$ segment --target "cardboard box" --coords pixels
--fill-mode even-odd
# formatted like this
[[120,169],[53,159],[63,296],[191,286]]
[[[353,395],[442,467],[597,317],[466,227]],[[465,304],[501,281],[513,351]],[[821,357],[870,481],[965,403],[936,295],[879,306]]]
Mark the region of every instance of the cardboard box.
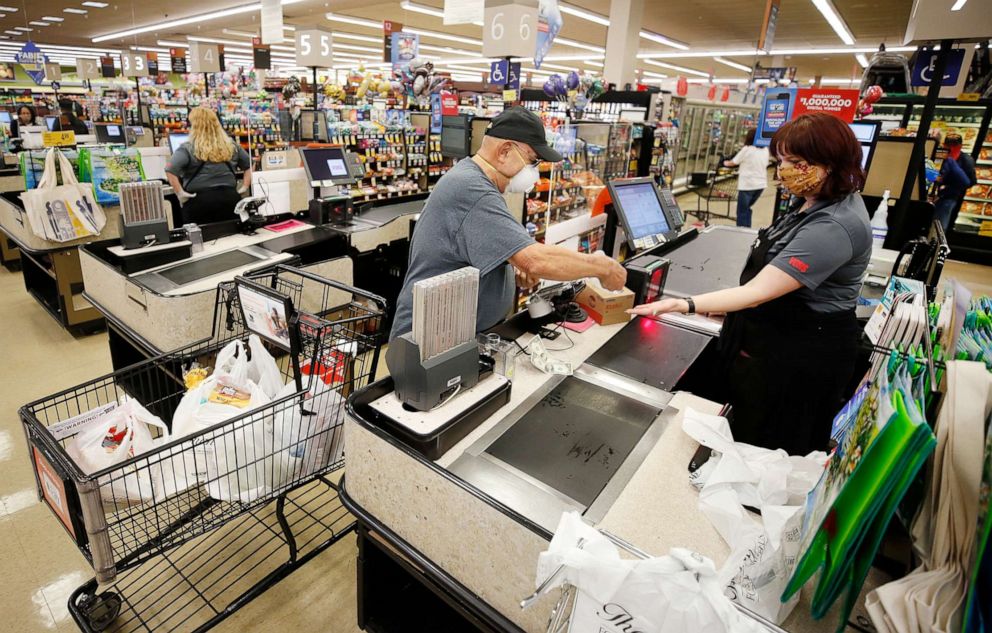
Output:
[[633,307],[634,303],[634,293],[626,288],[616,293],[588,284],[576,298],[577,303],[584,308],[593,319],[600,325],[609,325],[627,322],[631,317],[624,311]]

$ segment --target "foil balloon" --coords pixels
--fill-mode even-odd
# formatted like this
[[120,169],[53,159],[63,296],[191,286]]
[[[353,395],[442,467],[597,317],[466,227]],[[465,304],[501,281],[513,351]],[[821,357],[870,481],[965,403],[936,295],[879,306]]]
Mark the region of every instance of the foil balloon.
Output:
[[884,95],[883,89],[878,85],[872,85],[867,88],[864,95],[863,100],[866,104],[873,104],[880,100]]
[[588,99],[586,95],[580,92],[576,97],[574,101],[574,107],[578,110],[584,110],[588,104]]
[[550,77],[544,83],[542,88],[544,92],[547,96],[551,98],[555,98],[555,90],[554,85]]
[[568,90],[577,90],[580,84],[580,79],[578,73],[575,71],[570,71],[567,77],[566,85]]
[[554,91],[554,97],[561,101],[566,96],[568,90],[565,84],[565,80],[559,74],[552,74],[549,79],[551,81]]

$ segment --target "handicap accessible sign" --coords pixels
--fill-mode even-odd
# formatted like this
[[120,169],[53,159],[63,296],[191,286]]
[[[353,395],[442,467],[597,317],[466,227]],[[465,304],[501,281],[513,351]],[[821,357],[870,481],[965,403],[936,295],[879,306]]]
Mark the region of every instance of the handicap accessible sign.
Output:
[[33,41],[28,41],[15,56],[16,60],[37,85],[42,85],[45,78],[44,64],[48,61],[46,57]]

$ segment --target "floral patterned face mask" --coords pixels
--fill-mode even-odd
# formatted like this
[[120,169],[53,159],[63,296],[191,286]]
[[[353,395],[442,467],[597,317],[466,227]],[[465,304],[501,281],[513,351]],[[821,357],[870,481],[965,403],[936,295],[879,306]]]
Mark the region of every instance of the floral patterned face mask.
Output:
[[827,174],[823,168],[809,164],[804,161],[798,161],[791,166],[779,167],[778,176],[783,187],[796,196],[806,196],[815,192],[819,189]]

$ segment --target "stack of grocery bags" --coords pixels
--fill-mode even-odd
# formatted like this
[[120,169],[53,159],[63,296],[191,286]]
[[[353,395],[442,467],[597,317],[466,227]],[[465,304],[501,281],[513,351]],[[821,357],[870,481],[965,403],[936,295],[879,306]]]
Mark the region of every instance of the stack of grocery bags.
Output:
[[[155,459],[139,460],[129,469],[113,471],[99,479],[104,500],[115,504],[159,502],[201,484],[209,496],[220,501],[250,503],[294,484],[343,458],[343,434],[340,427],[343,418],[344,400],[339,393],[335,372],[320,372],[305,364],[301,386],[294,379],[284,385],[277,362],[254,333],[246,346],[238,339],[218,351],[212,372],[195,366],[184,375],[187,389],[174,412],[170,428],[135,400],[126,397],[120,402],[81,425],[67,446],[67,452],[88,475],[154,450]],[[151,428],[159,428],[159,437],[153,439]],[[187,438],[197,434],[194,444]]]

